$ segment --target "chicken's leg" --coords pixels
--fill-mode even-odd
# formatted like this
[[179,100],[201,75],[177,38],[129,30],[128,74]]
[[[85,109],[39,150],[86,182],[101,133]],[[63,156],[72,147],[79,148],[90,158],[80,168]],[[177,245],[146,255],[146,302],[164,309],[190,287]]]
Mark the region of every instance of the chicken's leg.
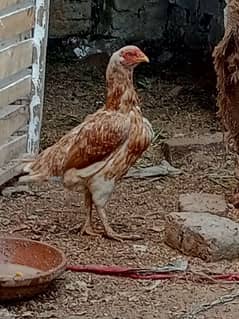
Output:
[[114,231],[109,224],[107,216],[105,212],[104,208],[97,206],[96,205],[96,209],[99,215],[103,225],[104,229],[105,230],[104,235],[109,238],[112,239],[119,241],[126,240],[138,240],[143,238],[137,235],[127,235],[119,234]]
[[84,194],[85,198],[85,202],[86,218],[85,223],[83,226],[81,230],[81,235],[86,234],[94,236],[96,236],[100,234],[100,232],[95,231],[92,226],[92,196],[89,190],[87,189],[85,189],[85,193]]

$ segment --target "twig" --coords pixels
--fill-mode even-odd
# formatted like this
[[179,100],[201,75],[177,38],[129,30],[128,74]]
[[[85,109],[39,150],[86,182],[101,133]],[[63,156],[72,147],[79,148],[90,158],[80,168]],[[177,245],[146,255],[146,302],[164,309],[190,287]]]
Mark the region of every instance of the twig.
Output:
[[207,175],[209,176],[207,177],[211,178],[215,179],[213,178],[218,179],[232,179],[236,177],[233,175],[223,175],[211,174]]
[[239,290],[236,290],[236,292],[232,294],[228,295],[224,295],[216,299],[210,303],[207,303],[200,305],[190,312],[185,313],[180,315],[175,318],[177,319],[195,319],[197,315],[210,309],[211,309],[216,306],[228,303],[233,301],[237,298],[239,297]]
[[38,213],[43,213],[49,211],[47,212],[60,213],[75,213],[76,211],[72,209],[67,209],[63,208],[59,209],[51,208],[43,208],[41,209],[35,209],[35,212]]
[[169,115],[169,110],[170,109],[166,108],[166,115],[169,121],[173,123],[174,121],[170,114]]
[[84,205],[79,205],[79,204],[72,203],[71,206],[74,207],[80,208]]
[[208,177],[209,180],[222,187],[226,189],[228,189],[228,186],[227,186],[222,183],[211,177]]
[[20,226],[15,228],[10,231],[10,234],[12,234],[16,232],[19,232],[25,230],[29,230],[30,228],[30,227],[26,225],[22,225]]
[[146,292],[150,292],[154,290],[159,286],[163,284],[159,281],[157,281],[151,284],[152,285],[147,286],[145,290]]
[[204,272],[194,271],[191,270],[191,272],[190,270],[191,274],[195,276],[196,277],[197,277],[202,280],[208,280],[208,282],[213,283],[218,283],[218,281],[214,279],[205,273]]
[[59,119],[60,121],[66,118],[68,118],[77,123],[81,123],[82,121],[82,120],[78,118],[80,117],[71,114],[66,114],[62,115]]

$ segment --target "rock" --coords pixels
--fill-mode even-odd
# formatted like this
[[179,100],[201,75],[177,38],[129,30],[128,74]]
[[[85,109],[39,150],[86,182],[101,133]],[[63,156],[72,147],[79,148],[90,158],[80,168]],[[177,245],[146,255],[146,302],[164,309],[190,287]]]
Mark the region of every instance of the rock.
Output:
[[197,135],[193,137],[181,136],[183,137],[174,137],[167,140],[166,143],[172,148],[178,148],[183,149],[187,148],[194,149],[204,149],[208,147],[217,146],[222,147],[223,145],[223,135],[221,132],[217,132],[213,134]]
[[218,215],[222,216],[224,215],[225,217],[227,210],[227,204],[225,200],[224,196],[220,195],[204,193],[190,193],[186,194],[181,194],[179,197],[179,210],[183,212],[207,212]]
[[197,257],[209,262],[217,261],[223,259],[231,260],[239,257],[239,224],[227,218],[211,214],[206,212],[202,213],[188,212],[179,212],[175,213],[172,213],[166,217],[165,238],[165,243],[171,247],[179,250],[186,255]]
[[168,97],[173,98],[177,97],[183,89],[183,87],[179,85],[176,86],[172,89],[169,91],[168,96]]
[[160,164],[160,165],[146,167],[140,168],[131,168],[125,177],[126,178],[145,178],[149,177],[166,176],[176,176],[182,174],[182,171],[170,165],[167,161],[163,160],[162,160]]
[[6,308],[1,307],[0,312],[0,318],[3,319],[12,319],[16,318],[14,314],[8,311],[8,309]]
[[173,153],[177,153],[177,154],[181,153],[183,155],[191,151],[195,151],[206,150],[211,151],[220,150],[224,148],[223,135],[221,132],[217,132],[213,134],[199,135],[193,137],[183,136],[171,137],[173,138],[168,139],[162,143],[162,152],[164,153],[165,159],[172,163],[172,157]]
[[27,193],[32,195],[33,193],[30,189],[28,185],[16,185],[18,186],[6,187],[1,191],[2,196],[6,197],[10,197],[16,194],[23,193]]

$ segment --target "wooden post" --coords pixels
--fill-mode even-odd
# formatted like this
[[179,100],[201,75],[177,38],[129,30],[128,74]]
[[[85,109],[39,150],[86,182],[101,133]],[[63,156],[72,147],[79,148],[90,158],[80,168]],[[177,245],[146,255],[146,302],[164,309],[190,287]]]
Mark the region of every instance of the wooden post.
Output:
[[30,117],[28,133],[27,152],[31,154],[36,154],[39,150],[40,136],[42,117],[44,95],[45,75],[46,54],[47,46],[48,31],[49,11],[49,4],[50,0],[36,0],[35,24],[33,40],[33,54],[32,77],[32,97],[30,105]]
[[227,8],[228,2],[228,0],[225,0],[226,5],[224,9],[224,29],[226,29],[227,21],[227,12],[228,6]]

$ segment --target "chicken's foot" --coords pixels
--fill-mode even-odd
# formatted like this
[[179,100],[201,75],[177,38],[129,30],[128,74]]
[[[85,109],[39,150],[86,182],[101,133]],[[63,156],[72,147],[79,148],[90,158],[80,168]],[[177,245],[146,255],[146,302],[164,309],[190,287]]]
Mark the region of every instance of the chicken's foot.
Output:
[[137,235],[131,235],[121,234],[114,231],[109,224],[107,216],[104,209],[100,207],[96,207],[98,213],[100,217],[104,228],[104,232],[103,234],[108,238],[113,239],[118,241],[129,240],[137,240],[142,239],[142,237]]
[[86,214],[86,218],[85,223],[81,229],[81,235],[85,234],[93,236],[97,236],[101,234],[102,234],[102,232],[94,230],[92,224],[93,224],[92,219],[92,196],[88,189],[86,189],[85,192],[85,202]]
[[93,229],[92,224],[92,220],[87,215],[87,218],[82,228],[81,229],[80,234],[83,235],[85,234],[93,236],[97,236],[102,235],[102,231],[98,231]]

